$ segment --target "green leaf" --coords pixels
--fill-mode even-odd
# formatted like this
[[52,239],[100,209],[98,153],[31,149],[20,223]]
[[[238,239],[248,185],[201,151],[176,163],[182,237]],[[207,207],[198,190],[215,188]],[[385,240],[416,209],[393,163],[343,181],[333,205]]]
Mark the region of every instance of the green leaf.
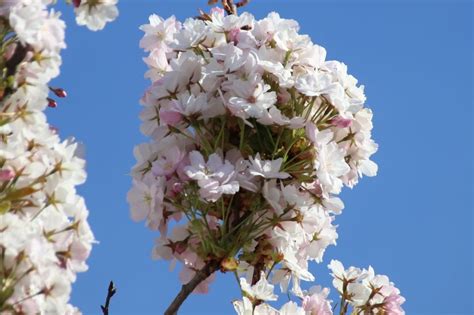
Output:
[[8,212],[11,208],[11,202],[7,200],[6,201],[2,201],[0,204],[0,214],[2,215]]

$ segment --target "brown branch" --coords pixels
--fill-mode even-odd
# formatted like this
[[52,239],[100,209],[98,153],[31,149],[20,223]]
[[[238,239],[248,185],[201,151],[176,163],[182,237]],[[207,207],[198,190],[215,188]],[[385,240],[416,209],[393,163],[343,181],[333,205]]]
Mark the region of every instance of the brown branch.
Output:
[[227,14],[231,15],[232,14],[236,14],[236,7],[233,2],[233,0],[222,0],[222,5],[224,9],[227,13]]
[[265,264],[261,261],[254,266],[253,276],[252,274],[252,280],[251,284],[254,285],[260,280],[261,275],[261,271],[263,271],[265,267]]
[[117,291],[114,285],[113,281],[110,281],[108,288],[108,290],[105,305],[100,305],[103,315],[109,315],[109,306],[111,298],[114,296]]
[[220,262],[212,261],[205,264],[203,268],[197,271],[193,278],[186,284],[182,286],[181,290],[172,302],[164,313],[164,315],[176,315],[180,307],[186,299],[194,290],[197,286],[205,280],[212,274],[220,268]]

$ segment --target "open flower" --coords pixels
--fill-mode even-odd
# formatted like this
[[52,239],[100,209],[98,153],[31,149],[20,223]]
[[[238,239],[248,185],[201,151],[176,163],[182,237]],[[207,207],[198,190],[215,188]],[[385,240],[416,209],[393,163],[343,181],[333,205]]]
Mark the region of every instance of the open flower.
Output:
[[76,17],[76,21],[79,25],[83,25],[87,26],[90,30],[95,31],[103,29],[107,23],[112,21],[116,19],[118,15],[118,10],[116,6],[118,0],[82,0],[79,6],[75,9]]
[[263,301],[273,301],[277,299],[277,297],[273,291],[275,287],[266,280],[266,276],[263,272],[259,281],[253,285],[250,285],[245,278],[240,278],[240,285],[242,289],[246,294],[255,299]]
[[269,179],[273,178],[282,179],[288,178],[290,175],[285,172],[280,172],[283,161],[282,157],[275,160],[262,160],[258,152],[255,157],[256,158],[250,157],[249,158],[251,165],[249,169],[251,175],[258,176]]
[[204,162],[204,157],[197,151],[192,151],[189,156],[191,165],[186,167],[185,170],[187,176],[192,179],[197,180],[200,190],[199,190],[201,197],[210,201],[216,201],[223,194],[235,194],[239,189],[239,182],[235,179],[236,175],[235,170],[232,164],[226,160],[225,162],[218,154],[214,153],[209,156],[208,162]]

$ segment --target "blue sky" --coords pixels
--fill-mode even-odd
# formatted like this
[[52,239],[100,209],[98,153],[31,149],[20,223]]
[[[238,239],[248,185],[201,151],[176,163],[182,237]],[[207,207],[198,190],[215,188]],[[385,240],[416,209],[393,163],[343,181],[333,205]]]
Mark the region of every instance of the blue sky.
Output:
[[[347,208],[337,220],[339,236],[338,245],[327,250],[324,263],[311,267],[320,285],[331,286],[326,265],[334,257],[347,264],[365,267],[371,264],[379,274],[387,274],[398,286],[407,300],[405,307],[408,314],[473,314],[473,133],[473,4],[469,1],[339,1],[255,0],[244,8],[260,18],[272,10],[299,21],[302,31],[328,50],[328,58],[342,60],[366,88],[367,104],[374,112],[374,137],[381,147],[374,159],[379,165],[379,176],[365,179],[352,190],[347,189],[341,194]],[[148,83],[143,77],[145,70],[138,42],[142,35],[138,28],[152,12],[167,17],[173,14],[180,19],[195,15],[198,8],[207,9],[207,1],[123,0],[119,4],[120,18],[101,32],[93,33],[74,25],[71,12],[66,12],[68,48],[65,52],[62,76],[53,83],[66,88],[70,96],[48,113],[51,123],[59,129],[63,137],[74,136],[86,145],[89,179],[80,189],[91,211],[90,221],[99,244],[95,246],[89,262],[90,270],[80,275],[74,286],[72,301],[86,314],[99,314],[109,279],[116,281],[118,292],[112,302],[111,315],[161,314],[179,289],[178,274],[169,272],[167,262],[151,261],[150,254],[155,234],[129,219],[126,193],[130,186],[129,168],[134,164],[132,152],[133,146],[145,140],[139,133],[138,101]],[[230,300],[239,298],[238,286],[230,275],[219,275],[209,294],[192,296],[182,307],[182,314],[233,314]]]

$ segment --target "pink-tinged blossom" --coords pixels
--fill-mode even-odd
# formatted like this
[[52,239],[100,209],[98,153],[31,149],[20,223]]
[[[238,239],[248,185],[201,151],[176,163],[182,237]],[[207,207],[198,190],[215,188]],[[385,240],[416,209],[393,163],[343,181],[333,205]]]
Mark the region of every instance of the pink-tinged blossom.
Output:
[[289,173],[284,172],[280,172],[283,161],[283,159],[279,158],[275,160],[262,160],[258,152],[255,157],[248,157],[251,164],[249,168],[250,174],[268,179],[276,178],[277,179],[284,179],[290,177]]
[[394,292],[384,299],[383,304],[383,310],[389,315],[404,315],[405,313],[401,306],[405,301],[405,298],[401,296],[399,291],[398,289],[394,291]]
[[270,107],[276,103],[276,93],[270,90],[270,86],[263,83],[258,75],[254,74],[250,80],[244,81],[237,80],[232,83],[231,91],[230,95],[236,95],[230,97],[227,104],[228,108],[234,115],[243,119],[254,118],[262,118],[265,110],[266,112]]
[[160,109],[159,115],[160,119],[161,120],[159,121],[172,126],[176,124],[177,124],[183,120],[183,118],[182,114],[177,111],[173,110]]
[[328,299],[329,289],[316,286],[311,288],[308,293],[308,294],[303,297],[302,305],[304,309],[307,313],[305,314],[314,315],[331,315],[333,314],[331,305]]
[[4,170],[0,170],[0,181],[8,181],[15,177],[15,172],[13,170],[9,169],[2,169]]
[[160,178],[155,182],[157,183],[146,184],[140,181],[135,181],[132,190],[130,190],[127,196],[127,200],[131,206],[131,216],[134,221],[141,221],[152,216],[155,211],[159,211],[161,213],[162,202],[163,198],[163,189],[162,184],[164,183],[164,179]]
[[345,118],[341,116],[337,116],[331,120],[331,123],[335,126],[341,128],[346,128],[352,125],[352,120],[347,118]]
[[211,201],[216,201],[223,194],[235,194],[239,189],[239,182],[235,179],[236,175],[234,167],[227,160],[223,161],[219,155],[214,153],[210,155],[206,163],[202,154],[197,151],[192,151],[189,156],[191,165],[185,168],[186,175],[192,179],[197,180],[200,189],[199,191],[202,198]]
[[178,166],[183,158],[184,158],[185,154],[179,147],[173,146],[162,152],[158,157],[152,164],[152,173],[156,176],[169,176],[173,174],[177,170]]

